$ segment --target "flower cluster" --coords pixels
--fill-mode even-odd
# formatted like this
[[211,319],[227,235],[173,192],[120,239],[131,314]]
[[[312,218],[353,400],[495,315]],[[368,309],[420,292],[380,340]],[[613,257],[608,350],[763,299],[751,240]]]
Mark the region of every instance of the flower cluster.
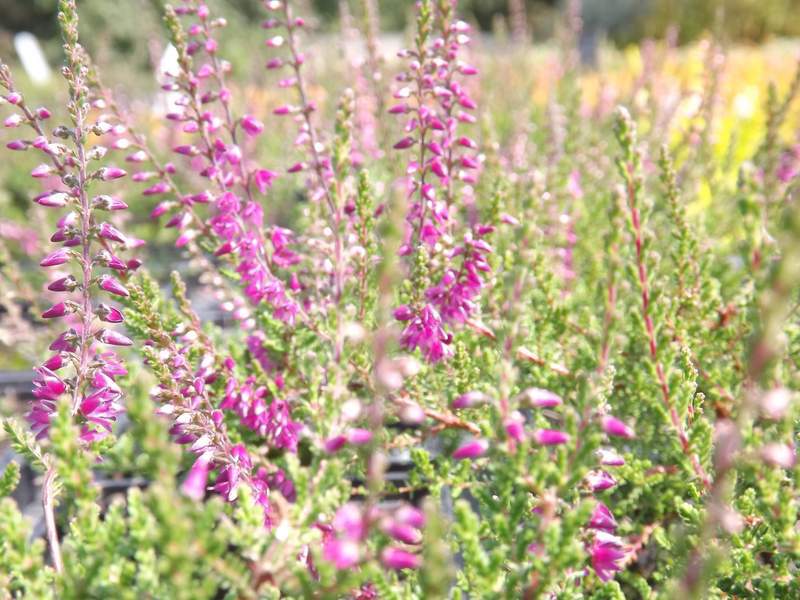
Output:
[[[4,90],[3,99],[16,110],[4,122],[7,128],[26,126],[33,132],[33,138],[22,137],[6,144],[13,151],[35,150],[46,159],[31,172],[31,177],[42,182],[43,190],[33,201],[47,209],[65,210],[50,241],[60,246],[40,261],[39,265],[55,275],[46,290],[61,298],[41,314],[43,319],[61,319],[67,327],[48,348],[55,353],[35,370],[34,389],[35,402],[29,414],[33,430],[39,437],[47,435],[52,415],[60,398],[67,394],[71,399],[71,411],[82,425],[81,440],[91,442],[107,435],[122,409],[122,391],[114,379],[128,372],[110,347],[130,346],[132,341],[113,327],[125,320],[122,311],[109,302],[113,297],[128,297],[128,291],[122,281],[141,264],[137,259],[123,260],[119,252],[140,243],[129,238],[107,220],[113,213],[127,208],[126,203],[117,196],[95,189],[98,185],[125,177],[127,172],[116,166],[101,164],[110,148],[100,145],[113,135],[111,126],[101,116],[92,123],[93,111],[102,105],[93,102],[87,83],[87,65],[77,38],[77,24],[73,4],[67,3],[61,17],[68,62],[62,71],[71,92],[68,107],[71,124],[57,126],[50,135],[44,128],[51,111],[43,107],[31,109],[16,88],[7,67],[0,64],[0,85]],[[73,371],[72,377],[61,373],[68,368]],[[111,138],[111,149],[118,149]],[[99,142],[89,142],[93,135]],[[99,301],[98,293],[107,297]]]
[[[229,258],[234,264],[248,298],[254,304],[268,302],[278,319],[293,325],[300,307],[284,282],[274,274],[274,269],[294,263],[287,259],[286,235],[273,236],[272,253],[264,230],[263,211],[255,193],[267,193],[275,174],[250,162],[245,152],[247,140],[263,133],[263,124],[250,114],[235,118],[231,109],[232,95],[225,81],[231,65],[218,56],[216,32],[227,24],[224,18],[213,18],[206,3],[188,0],[181,5],[167,11],[167,25],[179,56],[177,72],[167,72],[163,90],[180,95],[176,101],[177,109],[167,114],[167,119],[178,126],[183,140],[173,148],[174,153],[189,163],[189,167],[208,182],[208,188],[192,194],[180,195],[167,178],[169,168],[150,174],[161,179],[144,192],[154,195],[173,193],[179,197],[160,202],[152,212],[156,218],[170,211],[172,215],[166,225],[181,231],[176,244],[182,246],[202,233],[210,233],[217,244],[215,256]],[[210,204],[214,212],[207,229],[194,207]],[[190,20],[185,31],[181,21],[181,17]]]
[[[493,227],[474,223],[465,230],[462,244],[453,244],[451,240],[457,232],[457,181],[469,187],[477,182],[476,172],[480,165],[477,142],[459,132],[459,125],[475,123],[476,119],[471,113],[477,105],[457,76],[475,76],[477,69],[459,59],[461,48],[469,43],[468,24],[452,19],[453,2],[439,2],[436,6],[437,36],[431,40],[433,12],[430,2],[418,4],[417,36],[415,48],[401,51],[400,56],[409,60],[408,71],[396,77],[402,86],[393,94],[400,102],[389,109],[392,114],[408,116],[404,129],[406,135],[394,145],[396,150],[417,152],[408,164],[409,196],[405,240],[400,250],[401,255],[408,256],[415,252],[422,253],[422,259],[440,253],[440,267],[429,275],[440,279],[408,304],[397,309],[395,317],[406,324],[400,343],[408,350],[419,348],[428,361],[436,362],[451,355],[452,334],[447,331],[446,325],[464,324],[476,311],[475,299],[485,285],[484,276],[491,270],[485,256],[493,250],[483,238],[493,231]],[[462,189],[462,198],[469,197],[469,189]],[[428,271],[432,265],[425,261]]]

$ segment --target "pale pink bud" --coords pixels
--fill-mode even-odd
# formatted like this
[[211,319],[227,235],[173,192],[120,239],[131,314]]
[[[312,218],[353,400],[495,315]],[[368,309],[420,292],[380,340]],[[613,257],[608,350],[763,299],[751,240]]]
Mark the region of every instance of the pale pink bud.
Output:
[[792,402],[792,394],[788,389],[781,387],[774,388],[766,392],[760,399],[760,405],[763,416],[768,419],[775,420],[780,420],[785,416]]
[[606,466],[623,466],[625,463],[625,459],[615,451],[612,449],[602,448],[597,450],[597,454],[600,464]]
[[472,391],[461,395],[454,399],[451,406],[455,409],[471,408],[485,403],[489,400],[488,396],[482,392],[478,391]]
[[97,177],[103,181],[108,181],[121,178],[126,176],[128,174],[123,169],[116,167],[103,167],[97,171]]
[[34,198],[34,202],[46,207],[63,207],[69,202],[69,195],[64,192],[47,192],[49,193],[42,194]]
[[53,167],[47,164],[40,164],[31,171],[31,176],[34,178],[43,178],[47,177],[51,175],[53,171]]
[[795,448],[791,445],[783,443],[769,443],[761,449],[761,456],[765,463],[769,465],[787,469],[794,467],[796,460],[796,455]]
[[13,140],[7,143],[6,146],[8,149],[16,151],[22,151],[27,150],[29,144],[24,140]]
[[4,126],[7,128],[14,128],[19,126],[24,120],[22,116],[16,113],[14,113],[6,118],[4,121]]
[[414,138],[409,137],[405,137],[400,140],[394,144],[393,148],[396,149],[401,150],[409,148],[413,146],[415,142]]

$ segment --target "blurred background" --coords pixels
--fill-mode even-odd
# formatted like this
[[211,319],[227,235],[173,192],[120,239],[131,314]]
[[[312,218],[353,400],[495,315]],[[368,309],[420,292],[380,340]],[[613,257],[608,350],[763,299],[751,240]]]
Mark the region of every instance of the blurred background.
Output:
[[[773,37],[795,37],[800,31],[800,19],[796,18],[800,0],[584,0],[580,4],[585,42],[607,40],[618,46],[636,43],[645,38],[662,38],[674,34],[680,44],[692,43],[713,28],[726,40],[747,43],[762,43]],[[148,68],[148,46],[141,43],[148,33],[158,34],[159,1],[154,0],[79,0],[84,29],[92,34],[84,39],[95,56],[107,57],[109,53],[125,55],[130,61],[128,65]],[[461,14],[487,33],[523,36],[532,42],[546,42],[554,37],[564,10],[570,10],[571,0],[460,0]],[[44,42],[48,55],[54,60],[58,59],[56,11],[57,0],[0,0],[0,55],[9,56],[14,32],[30,31]],[[357,17],[362,3],[358,0],[301,0],[303,14],[316,16],[316,27],[323,31],[337,30],[343,4]],[[410,24],[414,0],[379,0],[381,28],[384,32],[401,32]],[[260,0],[219,0],[220,12],[243,23],[260,21]],[[252,34],[259,35],[257,28],[250,28]],[[247,39],[241,39],[245,48]]]

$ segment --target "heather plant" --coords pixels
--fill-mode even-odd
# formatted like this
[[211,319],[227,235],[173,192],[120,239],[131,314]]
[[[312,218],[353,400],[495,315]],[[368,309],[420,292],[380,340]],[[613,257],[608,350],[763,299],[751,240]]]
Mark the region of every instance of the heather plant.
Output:
[[[6,145],[20,166],[36,157],[26,185],[40,224],[4,222],[0,269],[3,297],[0,332],[26,337],[20,356],[39,358],[26,417],[4,419],[4,437],[18,455],[0,474],[0,592],[8,598],[513,598],[798,597],[800,550],[796,409],[800,214],[797,203],[799,70],[769,86],[762,109],[750,108],[729,72],[735,56],[715,37],[700,48],[708,66],[694,88],[680,85],[671,68],[686,58],[670,44],[642,48],[643,71],[600,84],[580,70],[574,47],[580,31],[577,4],[571,2],[558,51],[535,68],[518,48],[497,62],[460,18],[456,0],[421,0],[409,45],[393,62],[381,54],[375,2],[363,2],[345,34],[366,39],[365,59],[351,60],[332,83],[312,53],[301,5],[285,0],[263,1],[264,48],[253,49],[251,60],[263,65],[269,91],[255,103],[225,52],[225,17],[218,4],[192,0],[162,6],[164,33],[178,58],[157,80],[170,105],[158,126],[148,126],[154,115],[102,81],[102,72],[81,45],[75,0],[61,0],[59,21],[64,41],[64,107],[34,108],[4,62],[0,66]],[[24,463],[40,475],[41,520],[31,520],[16,500]]]

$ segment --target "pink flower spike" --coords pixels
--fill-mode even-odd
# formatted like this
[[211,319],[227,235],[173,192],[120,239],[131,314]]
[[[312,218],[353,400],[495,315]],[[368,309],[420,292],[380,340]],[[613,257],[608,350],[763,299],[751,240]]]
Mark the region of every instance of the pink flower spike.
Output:
[[474,459],[483,455],[488,451],[489,445],[488,441],[481,439],[475,439],[464,444],[457,448],[453,453],[453,458],[457,460],[468,459]]
[[412,569],[416,569],[420,567],[422,562],[421,557],[400,548],[394,547],[387,547],[381,554],[381,561],[385,567],[395,570]]
[[609,533],[614,533],[617,527],[617,523],[613,515],[603,502],[597,504],[593,512],[589,523],[589,527],[595,529],[605,531]]
[[108,275],[101,275],[99,279],[99,284],[100,288],[112,294],[113,294],[125,297],[129,296],[129,292],[119,281]]
[[561,445],[567,443],[571,437],[566,433],[558,430],[546,429],[539,429],[534,432],[532,436],[534,441],[538,444],[547,446],[556,445]]
[[602,428],[608,435],[630,439],[634,438],[635,436],[634,430],[620,420],[612,416],[607,416],[602,417]]
[[49,267],[61,265],[69,261],[71,257],[71,252],[65,248],[61,248],[42,259],[39,264],[42,267]]

